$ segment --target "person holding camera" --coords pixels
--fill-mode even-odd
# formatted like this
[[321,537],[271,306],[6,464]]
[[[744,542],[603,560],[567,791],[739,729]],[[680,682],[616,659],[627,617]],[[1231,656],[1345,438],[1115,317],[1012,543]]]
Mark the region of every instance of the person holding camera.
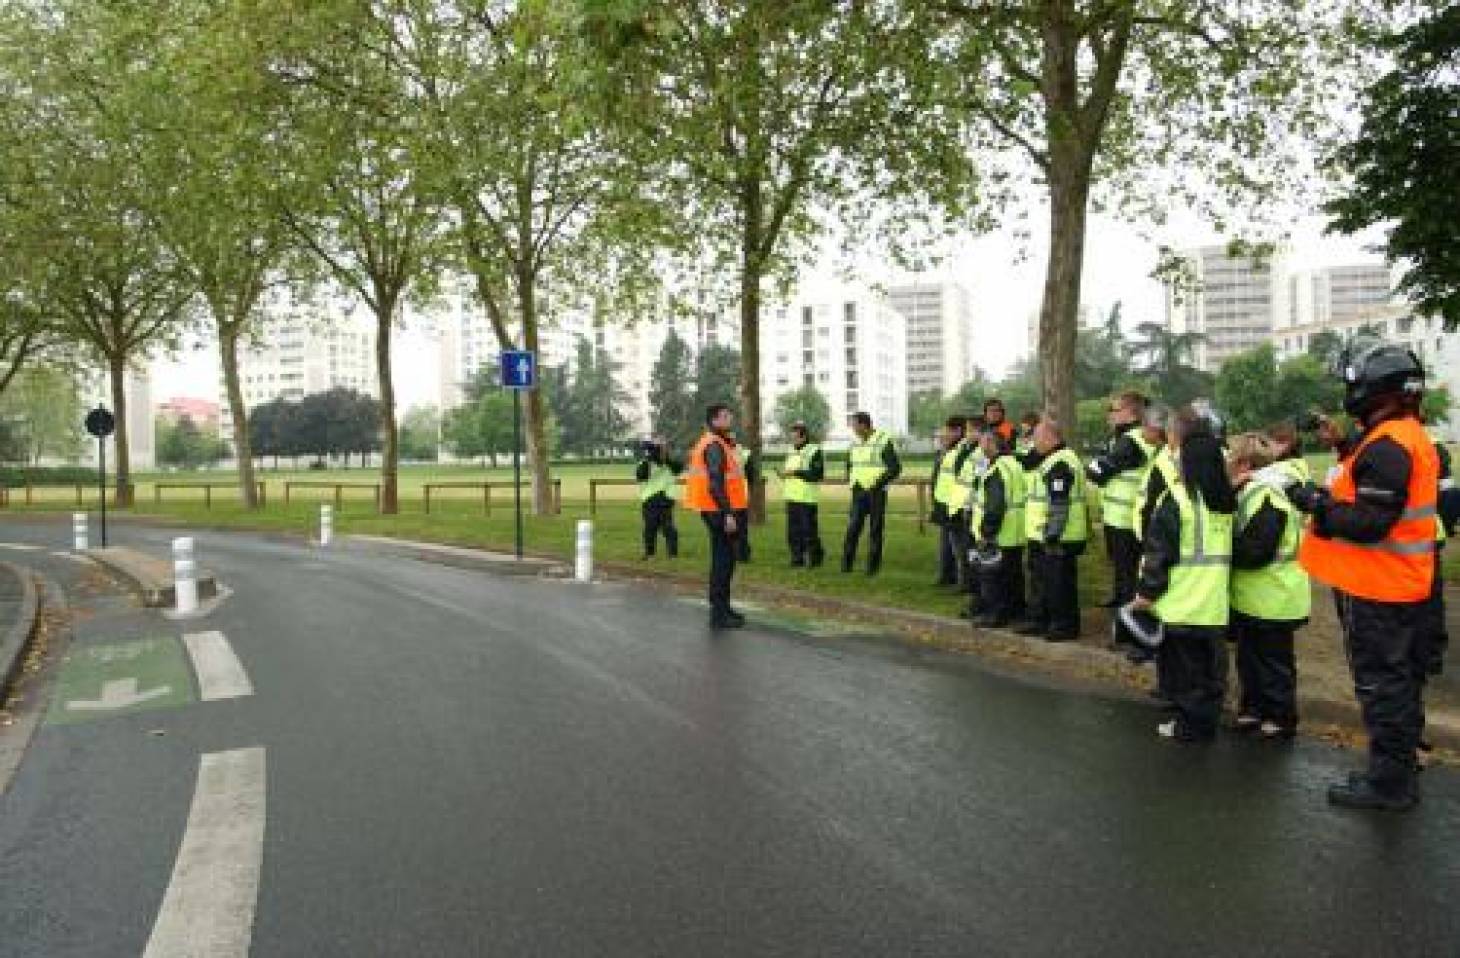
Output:
[[1292,738],[1298,725],[1294,633],[1309,619],[1312,584],[1296,558],[1304,519],[1287,496],[1292,476],[1279,457],[1281,447],[1260,433],[1244,433],[1230,440],[1228,473],[1239,496],[1233,535],[1231,591],[1231,638],[1236,642],[1236,665],[1239,678],[1238,732],[1254,732],[1268,740]]
[[791,426],[792,450],[786,455],[781,472],[782,485],[787,511],[787,537],[792,566],[819,567],[825,557],[819,533],[819,487],[824,478],[824,457],[819,445],[810,441],[808,427],[801,421]]
[[635,475],[641,508],[643,551],[642,560],[648,560],[655,556],[658,539],[662,533],[669,558],[676,558],[678,554],[678,533],[674,519],[676,477],[683,471],[683,464],[669,457],[664,440],[656,438],[642,442]]
[[1425,373],[1419,360],[1408,348],[1370,340],[1353,344],[1341,354],[1337,371],[1345,383],[1344,409],[1364,430],[1356,442],[1348,444],[1328,489],[1303,485],[1292,494],[1293,503],[1312,518],[1300,544],[1299,561],[1312,577],[1334,588],[1360,708],[1369,739],[1368,768],[1328,787],[1329,802],[1347,808],[1405,811],[1417,803],[1417,751],[1425,724],[1423,689],[1434,662],[1430,603],[1436,577],[1436,511],[1440,472],[1435,446],[1421,424],[1419,410],[1425,389]]

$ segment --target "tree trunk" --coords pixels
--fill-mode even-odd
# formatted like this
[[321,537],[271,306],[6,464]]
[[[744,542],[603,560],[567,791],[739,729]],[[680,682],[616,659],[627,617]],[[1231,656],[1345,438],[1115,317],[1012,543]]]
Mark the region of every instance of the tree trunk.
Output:
[[1049,257],[1040,318],[1039,349],[1045,414],[1055,417],[1067,439],[1073,438],[1076,425],[1075,354],[1090,184],[1090,162],[1073,148],[1052,149],[1049,186],[1051,204]]
[[225,387],[234,434],[234,448],[237,465],[241,499],[246,509],[253,510],[259,507],[247,410],[239,379],[237,357],[238,334],[235,327],[228,331],[220,324],[220,351]]
[[[740,300],[741,377],[740,382],[741,403],[740,446],[759,457],[761,446],[761,399],[759,381],[759,324],[763,262],[760,251],[763,240],[764,212],[760,181],[753,178],[742,186],[742,234]],[[766,516],[766,501],[764,483],[758,480],[750,486],[750,515],[753,522],[764,523]]]
[[130,455],[125,388],[126,365],[124,356],[115,354],[109,358],[109,370],[115,426],[114,439],[115,481],[115,504],[120,507],[131,506]]
[[378,298],[376,359],[380,396],[382,439],[382,455],[380,468],[381,484],[380,510],[382,514],[393,515],[398,513],[398,473],[399,441],[391,365],[391,338],[397,302],[396,296],[383,296]]
[[[534,515],[545,516],[553,514],[554,506],[551,487],[549,461],[550,454],[546,432],[546,408],[539,379],[539,387],[526,392],[527,445],[531,478]],[[541,369],[537,310],[535,292],[536,276],[519,275],[517,285],[523,332],[523,348],[533,354]]]

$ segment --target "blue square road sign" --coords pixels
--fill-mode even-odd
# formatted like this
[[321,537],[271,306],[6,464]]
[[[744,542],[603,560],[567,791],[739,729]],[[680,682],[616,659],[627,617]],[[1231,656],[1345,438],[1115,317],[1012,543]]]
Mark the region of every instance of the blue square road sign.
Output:
[[519,390],[530,390],[536,387],[536,369],[535,354],[529,351],[503,351],[500,356],[501,370],[501,383],[504,388]]

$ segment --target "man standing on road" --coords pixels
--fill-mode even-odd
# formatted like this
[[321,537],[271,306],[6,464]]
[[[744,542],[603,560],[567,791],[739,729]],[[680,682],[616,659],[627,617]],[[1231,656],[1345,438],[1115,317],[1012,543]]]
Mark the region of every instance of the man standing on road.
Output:
[[1328,801],[1344,807],[1404,811],[1417,802],[1417,752],[1424,726],[1423,690],[1431,658],[1425,623],[1435,572],[1436,504],[1439,481],[1439,458],[1417,415],[1425,386],[1423,367],[1411,351],[1399,346],[1369,341],[1353,345],[1339,357],[1345,389],[1344,408],[1365,431],[1349,455],[1340,461],[1329,490],[1304,485],[1292,493],[1293,504],[1313,517],[1300,546],[1300,562],[1314,578],[1334,587],[1357,695],[1369,739],[1368,769],[1328,788]]
[[1041,460],[1031,476],[1026,505],[1026,536],[1030,559],[1031,583],[1026,624],[1015,631],[1022,635],[1042,637],[1050,641],[1070,641],[1077,638],[1080,630],[1077,574],[1079,558],[1089,537],[1084,470],[1077,454],[1066,446],[1059,426],[1046,416],[1034,433],[1035,449]]
[[709,533],[711,549],[711,564],[708,591],[711,627],[717,629],[739,628],[744,625],[744,618],[730,606],[730,592],[737,552],[735,538],[740,532],[737,515],[748,509],[748,491],[745,477],[733,446],[726,437],[733,423],[733,415],[725,404],[715,404],[708,407],[706,414],[707,429],[692,451],[686,476],[685,506],[699,512]]
[[824,478],[824,460],[820,445],[810,442],[808,427],[801,421],[791,426],[792,449],[784,460],[781,475],[787,512],[787,536],[792,566],[819,567],[825,557],[819,534],[819,487]]
[[879,570],[882,556],[887,498],[887,487],[900,475],[901,465],[890,436],[884,430],[874,430],[871,417],[865,411],[852,414],[850,423],[855,439],[849,454],[849,478],[851,486],[851,506],[842,559],[842,573],[850,573],[854,563],[863,526],[870,525],[869,534],[867,575],[875,575]]
[[[1142,426],[1147,404],[1145,396],[1133,391],[1123,393],[1112,400],[1107,415],[1112,431],[1104,452],[1089,462],[1087,472],[1088,479],[1101,489],[1101,518],[1107,554],[1112,570],[1112,595],[1102,604],[1107,608],[1119,608],[1134,599],[1142,542],[1136,537],[1134,514],[1138,486],[1154,448],[1144,440]],[[1115,631],[1116,644],[1128,639],[1117,624]]]
[[663,440],[651,439],[641,445],[641,457],[635,470],[643,524],[643,560],[654,558],[658,537],[662,530],[668,557],[675,558],[678,554],[678,532],[674,522],[674,498],[676,477],[683,469],[682,463],[670,458]]

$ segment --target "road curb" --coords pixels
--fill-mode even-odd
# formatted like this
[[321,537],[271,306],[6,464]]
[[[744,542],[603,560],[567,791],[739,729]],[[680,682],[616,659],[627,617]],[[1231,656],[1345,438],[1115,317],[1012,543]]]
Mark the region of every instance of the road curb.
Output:
[[16,577],[21,587],[21,597],[18,613],[14,621],[0,637],[0,701],[4,701],[5,696],[22,665],[25,651],[35,631],[39,615],[39,597],[34,580],[27,569],[5,561],[0,561],[0,570]]
[[526,555],[519,561],[515,556],[471,548],[364,534],[348,534],[342,539],[388,550],[395,553],[444,565],[512,576],[547,577],[563,577],[569,574],[570,568],[560,560],[534,555]]
[[[124,582],[141,597],[144,605],[151,608],[170,608],[176,605],[176,587],[168,562],[122,546],[104,549],[88,549],[85,554]],[[211,572],[199,570],[197,577],[197,593],[200,600],[210,599],[218,594],[216,578]]]

